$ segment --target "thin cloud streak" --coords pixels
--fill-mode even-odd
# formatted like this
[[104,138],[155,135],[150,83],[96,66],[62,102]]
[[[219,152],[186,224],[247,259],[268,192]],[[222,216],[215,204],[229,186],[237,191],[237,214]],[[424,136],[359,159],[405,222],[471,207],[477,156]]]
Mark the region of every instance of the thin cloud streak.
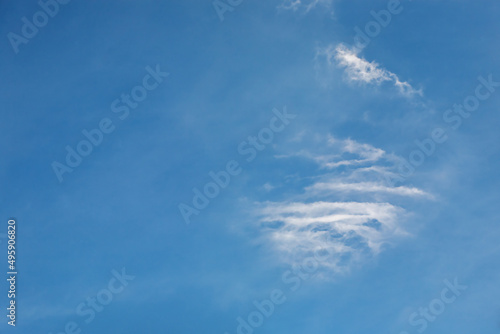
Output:
[[[308,178],[312,183],[304,187],[301,195],[279,201],[259,203],[256,211],[264,241],[277,251],[278,257],[284,262],[293,266],[298,264],[316,251],[328,251],[331,255],[330,262],[324,265],[324,277],[330,277],[349,272],[352,267],[380,253],[386,245],[392,244],[401,238],[409,235],[403,226],[409,213],[394,202],[397,196],[415,200],[432,199],[432,195],[415,187],[387,187],[383,180],[396,167],[397,157],[371,145],[357,142],[351,139],[340,140],[330,136],[316,136],[314,144],[299,143],[309,147],[300,150],[296,153],[279,155],[280,159],[299,158],[316,163],[319,167],[318,174]],[[348,194],[349,200],[345,199]]]
[[323,193],[323,194],[343,192],[379,193],[384,193],[405,196],[420,196],[432,198],[430,194],[417,188],[404,186],[392,187],[388,187],[382,184],[374,182],[345,183],[339,182],[334,182],[328,183],[324,182],[320,182],[306,188],[306,192],[314,192],[317,194]]
[[308,1],[300,0],[286,0],[277,8],[281,8],[287,10],[291,10],[295,12],[302,8],[303,8],[305,13],[307,13],[313,9],[318,5],[322,5],[328,7],[326,8],[331,8],[331,6],[333,2],[333,0],[312,0]]
[[383,68],[375,61],[370,62],[359,56],[361,50],[354,48],[350,49],[342,43],[336,46],[331,45],[325,48],[318,49],[316,57],[323,56],[326,58],[328,68],[336,66],[344,69],[345,74],[348,81],[379,86],[385,82],[392,84],[400,94],[406,97],[423,96],[422,90],[413,88],[408,82],[400,80],[396,74]]

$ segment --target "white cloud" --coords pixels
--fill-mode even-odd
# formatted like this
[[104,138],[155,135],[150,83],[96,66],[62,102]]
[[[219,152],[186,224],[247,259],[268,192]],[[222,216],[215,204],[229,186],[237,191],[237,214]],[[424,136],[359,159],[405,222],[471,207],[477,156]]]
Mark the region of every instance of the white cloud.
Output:
[[367,84],[380,85],[385,82],[391,83],[398,91],[402,95],[409,97],[416,95],[423,96],[422,89],[416,90],[406,81],[401,81],[397,75],[381,67],[374,61],[370,62],[358,56],[360,50],[355,48],[351,49],[341,43],[335,47],[331,45],[317,51],[317,56],[325,56],[328,66],[338,66],[344,68],[347,79],[351,82],[355,82]]
[[[299,150],[299,153],[280,155],[283,159],[298,158],[314,162],[320,167],[319,172],[306,178],[311,183],[303,187],[305,178],[298,180],[302,188],[301,195],[285,198],[281,201],[260,203],[257,211],[263,231],[264,238],[278,253],[282,261],[292,265],[298,265],[317,250],[327,251],[332,255],[327,263],[323,264],[324,274],[328,275],[348,272],[352,266],[378,254],[387,245],[408,234],[405,230],[404,223],[408,214],[406,210],[400,206],[400,199],[429,199],[433,196],[420,189],[404,186],[394,187],[388,186],[385,179],[396,167],[397,158],[381,149],[349,139],[339,140],[329,136],[322,136],[323,145],[300,143],[311,148]],[[324,155],[326,149],[329,153]]]
[[402,196],[419,196],[432,198],[431,195],[417,188],[403,186],[391,187],[375,182],[365,182],[349,183],[337,182],[322,182],[316,183],[312,186],[306,188],[306,191],[313,192],[317,194],[328,194],[344,192],[380,193],[384,193]]
[[400,228],[398,222],[405,213],[403,209],[388,203],[362,202],[333,202],[317,201],[308,203],[293,202],[265,203],[261,212],[263,223],[281,222],[280,227],[266,227],[268,239],[279,253],[283,260],[293,266],[302,264],[304,260],[315,252],[327,252],[331,254],[329,260],[321,264],[327,270],[329,274],[347,273],[353,264],[358,263],[366,256],[373,256],[380,252],[384,244],[389,243],[396,237],[405,235],[404,230]]
[[[313,160],[322,168],[331,169],[341,166],[360,165],[369,162],[375,162],[387,155],[384,151],[367,144],[360,144],[350,139],[338,140],[328,135],[322,142],[322,146],[326,144],[328,151],[334,151],[334,154],[319,154],[310,150],[300,150],[290,155],[277,155],[276,158],[286,158],[292,156],[299,156]],[[351,158],[346,158],[344,154],[351,154]],[[356,158],[352,158],[352,156],[356,156]]]
[[275,187],[269,183],[265,183],[262,187],[264,190],[268,192],[273,190]]
[[282,8],[286,10],[291,10],[295,12],[301,9],[302,9],[307,13],[318,5],[322,5],[328,8],[330,8],[333,1],[334,0],[284,0],[283,3],[277,8]]

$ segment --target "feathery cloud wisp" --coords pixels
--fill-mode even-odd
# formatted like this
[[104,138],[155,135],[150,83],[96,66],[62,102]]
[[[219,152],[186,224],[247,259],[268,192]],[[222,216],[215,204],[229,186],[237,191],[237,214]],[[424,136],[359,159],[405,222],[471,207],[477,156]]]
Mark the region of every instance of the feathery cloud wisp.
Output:
[[286,10],[298,11],[301,8],[303,8],[306,14],[307,13],[318,5],[320,4],[330,8],[333,1],[334,0],[284,0],[283,3],[277,8],[282,8]]
[[325,56],[327,61],[328,66],[338,66],[344,69],[348,81],[367,84],[380,85],[385,82],[391,83],[398,91],[402,95],[409,97],[416,95],[423,96],[422,89],[415,90],[407,81],[401,81],[397,75],[383,68],[375,61],[369,62],[365,59],[359,56],[360,50],[353,48],[351,49],[341,43],[335,47],[331,45],[317,51],[317,56]]
[[328,274],[347,273],[353,265],[378,254],[385,244],[390,244],[398,238],[407,235],[403,223],[407,215],[407,211],[393,202],[397,198],[430,199],[431,195],[416,187],[390,187],[385,184],[385,177],[396,165],[397,158],[381,149],[349,139],[341,140],[329,136],[322,138],[325,150],[333,151],[326,155],[305,148],[294,154],[280,155],[281,158],[297,157],[315,162],[320,168],[318,174],[311,178],[313,183],[304,187],[301,195],[275,202],[261,202],[257,211],[263,231],[264,239],[275,248],[283,261],[292,265],[299,265],[308,257],[318,251],[326,251],[331,255],[327,263],[322,264]]

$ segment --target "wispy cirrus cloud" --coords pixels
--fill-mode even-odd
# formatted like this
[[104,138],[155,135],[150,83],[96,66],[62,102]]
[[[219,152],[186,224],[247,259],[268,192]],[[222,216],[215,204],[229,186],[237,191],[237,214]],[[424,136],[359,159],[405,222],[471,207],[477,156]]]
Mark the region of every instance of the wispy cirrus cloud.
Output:
[[403,196],[419,196],[433,198],[430,194],[417,188],[403,186],[391,187],[375,182],[355,182],[351,183],[347,182],[331,181],[333,182],[319,182],[307,188],[306,191],[311,192],[315,192],[316,194],[341,193],[353,192],[374,193],[382,193]]
[[[388,156],[384,151],[367,144],[359,143],[351,139],[339,140],[330,135],[329,135],[321,139],[324,146],[328,148],[329,153],[325,154],[316,152],[309,149],[302,149],[290,154],[278,155],[275,157],[280,158],[284,158],[293,156],[297,156],[313,160],[322,168],[330,169],[342,166],[357,165],[361,165],[368,162],[374,162]],[[351,158],[346,158],[346,154],[352,154]]]
[[[329,275],[349,272],[352,266],[379,254],[384,247],[407,235],[404,225],[409,212],[399,204],[398,198],[418,200],[425,199],[432,199],[432,195],[416,187],[388,187],[384,179],[394,171],[398,158],[379,148],[350,139],[339,140],[331,136],[317,136],[314,145],[307,143],[305,148],[296,153],[279,155],[280,159],[302,159],[314,162],[319,168],[316,174],[309,178],[310,184],[303,186],[300,194],[279,201],[258,203],[257,213],[264,238],[278,253],[282,261],[296,266],[313,253],[319,251],[327,251],[332,255],[328,263],[324,264],[325,274]],[[319,141],[324,145],[316,145]]]
[[333,2],[333,0],[284,0],[282,4],[277,7],[287,10],[291,10],[295,12],[300,10],[304,10],[305,13],[307,13],[319,5],[322,5],[330,9]]
[[384,83],[392,84],[402,96],[411,97],[416,95],[423,96],[422,90],[413,88],[408,82],[400,80],[396,74],[382,67],[375,61],[370,62],[359,56],[361,50],[354,48],[350,48],[342,44],[335,46],[331,45],[327,47],[318,49],[316,54],[316,58],[324,57],[328,67],[336,66],[344,69],[346,79],[350,82],[355,82],[363,84],[369,84],[378,86]]
[[378,254],[381,250],[383,244],[391,242],[394,237],[406,235],[404,230],[400,228],[398,222],[405,213],[403,209],[389,203],[363,202],[312,201],[314,202],[269,202],[263,203],[260,213],[263,217],[261,223],[282,223],[276,227],[266,227],[267,237],[278,252],[283,260],[293,266],[301,263],[306,258],[317,251],[326,251],[331,254],[329,261],[322,264],[325,268],[330,270],[332,274],[344,273],[348,272],[353,264],[358,263],[365,257],[369,257]]

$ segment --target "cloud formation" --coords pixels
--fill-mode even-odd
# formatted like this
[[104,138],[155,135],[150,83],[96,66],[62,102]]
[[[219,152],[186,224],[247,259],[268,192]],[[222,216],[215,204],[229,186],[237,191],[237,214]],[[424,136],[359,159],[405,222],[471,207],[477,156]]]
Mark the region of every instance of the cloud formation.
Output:
[[361,50],[354,48],[349,48],[343,44],[340,44],[335,47],[331,45],[325,48],[319,49],[316,56],[325,56],[328,66],[336,66],[344,68],[347,80],[351,82],[356,82],[364,84],[380,85],[385,82],[392,84],[402,96],[411,97],[416,95],[423,96],[422,89],[416,90],[406,81],[401,81],[397,75],[383,68],[375,61],[369,62],[365,59],[359,56]]
[[302,149],[296,153],[279,155],[280,159],[300,159],[314,162],[318,167],[318,172],[307,179],[312,180],[309,185],[303,186],[301,194],[275,202],[264,202],[259,204],[258,213],[264,238],[278,253],[282,261],[292,265],[298,265],[315,252],[326,251],[331,254],[328,263],[323,264],[324,274],[330,275],[348,272],[352,266],[376,255],[387,245],[408,234],[403,226],[408,212],[395,202],[397,198],[416,199],[432,199],[431,195],[420,189],[412,187],[388,187],[384,179],[393,172],[398,158],[381,149],[349,139],[339,140],[329,136],[317,136],[314,145],[308,142],[307,147],[323,147],[329,154],[312,149]]
[[307,13],[318,5],[322,5],[328,8],[330,8],[332,4],[333,0],[284,0],[282,4],[278,7],[287,10],[291,10],[295,12],[301,9],[303,9],[305,13]]

